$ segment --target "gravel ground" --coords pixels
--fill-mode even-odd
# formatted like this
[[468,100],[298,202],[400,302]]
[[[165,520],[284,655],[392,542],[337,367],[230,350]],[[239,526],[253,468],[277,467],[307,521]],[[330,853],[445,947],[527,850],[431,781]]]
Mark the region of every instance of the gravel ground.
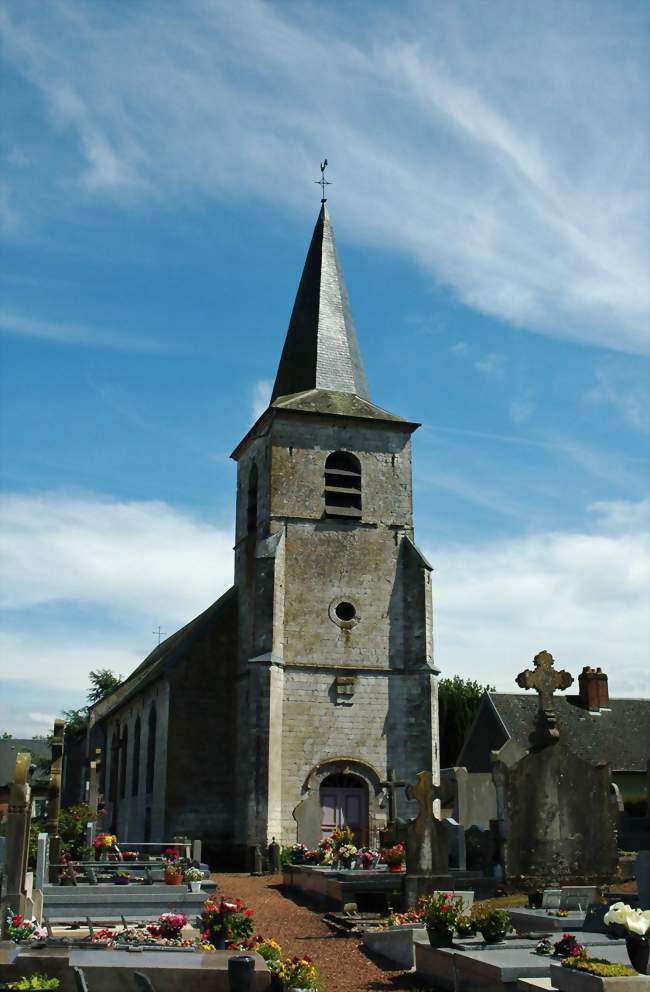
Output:
[[255,913],[256,932],[266,937],[272,937],[279,942],[285,955],[307,955],[312,958],[323,978],[324,992],[384,992],[416,988],[413,979],[402,971],[384,970],[364,954],[355,938],[336,937],[321,919],[321,914],[293,898],[281,886],[281,876],[252,877],[244,874],[216,874],[211,876],[218,883],[220,895],[242,898]]

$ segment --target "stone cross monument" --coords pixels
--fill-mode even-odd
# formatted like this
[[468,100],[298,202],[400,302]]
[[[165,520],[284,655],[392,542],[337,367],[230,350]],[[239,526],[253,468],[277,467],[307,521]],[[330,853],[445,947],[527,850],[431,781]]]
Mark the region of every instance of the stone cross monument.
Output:
[[516,682],[520,687],[526,689],[533,688],[539,693],[539,715],[537,727],[538,744],[542,745],[555,742],[559,739],[559,731],[553,697],[554,691],[567,689],[574,681],[572,676],[567,671],[557,671],[553,668],[554,660],[551,654],[544,650],[537,654],[534,659],[535,670],[526,670],[517,675]]
[[433,810],[433,803],[442,796],[440,787],[433,782],[433,777],[431,771],[421,771],[417,777],[417,784],[406,786],[407,799],[418,801],[419,808],[417,817],[407,822],[405,901],[408,906],[414,905],[418,897],[431,887],[427,880],[436,875],[446,875],[448,871],[448,849],[446,832],[441,822],[436,817]]

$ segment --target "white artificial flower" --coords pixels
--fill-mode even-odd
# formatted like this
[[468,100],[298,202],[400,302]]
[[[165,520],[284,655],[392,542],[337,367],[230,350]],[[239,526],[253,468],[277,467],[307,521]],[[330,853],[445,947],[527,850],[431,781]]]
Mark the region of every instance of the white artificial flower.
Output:
[[629,932],[639,936],[644,936],[650,928],[650,919],[646,918],[640,911],[634,911],[628,915],[625,924],[626,927]]
[[628,915],[633,911],[630,906],[621,902],[617,902],[612,905],[604,917],[605,924],[620,924],[625,926]]

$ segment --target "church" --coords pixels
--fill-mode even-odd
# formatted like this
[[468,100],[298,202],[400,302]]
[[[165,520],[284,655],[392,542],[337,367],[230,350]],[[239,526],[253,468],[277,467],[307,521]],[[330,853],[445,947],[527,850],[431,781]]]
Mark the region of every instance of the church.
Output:
[[[411,436],[418,426],[372,403],[327,206],[323,199],[300,280],[269,406],[231,453],[237,464],[234,585],[205,611],[159,645],[119,687],[92,709],[88,744],[103,749],[104,828],[117,833],[121,842],[167,840],[178,834],[201,839],[206,856],[216,862],[241,862],[245,849],[270,842],[316,844],[338,824],[349,824],[359,844],[375,845],[387,818],[389,780],[415,782],[418,771],[431,771],[438,782],[437,672],[433,659],[431,567],[413,541]],[[396,812],[404,816],[407,803],[400,793]]]

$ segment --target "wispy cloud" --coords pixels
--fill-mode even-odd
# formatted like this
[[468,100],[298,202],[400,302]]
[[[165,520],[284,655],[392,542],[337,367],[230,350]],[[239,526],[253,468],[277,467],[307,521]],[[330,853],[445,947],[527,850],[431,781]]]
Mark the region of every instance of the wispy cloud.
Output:
[[501,377],[504,375],[507,362],[506,356],[500,353],[490,352],[484,357],[475,362],[475,368],[483,375],[495,377]]
[[[3,699],[18,707],[13,715],[0,706],[0,719],[33,716],[80,703],[91,668],[105,667],[127,675],[154,644],[150,631],[160,622],[169,633],[213,602],[232,582],[232,533],[163,503],[119,501],[91,494],[44,493],[39,496],[15,494],[3,500],[3,562],[0,574],[12,577],[3,594],[8,626],[0,641],[6,672],[18,673],[34,687],[28,698],[5,680]],[[476,676],[478,657],[486,678],[503,688],[513,688],[512,678],[540,648],[548,648],[574,673],[584,664],[600,664],[611,672],[613,693],[647,693],[648,586],[650,582],[648,510],[650,503],[614,502],[591,506],[589,523],[578,530],[537,531],[524,537],[436,545],[427,550],[434,566],[434,599],[437,660],[445,675],[459,673]],[[58,623],[51,621],[56,606]]]
[[1,596],[1,606],[14,610],[59,603],[85,604],[132,616],[160,617],[168,623],[183,623],[209,604],[232,580],[232,534],[158,502],[122,502],[102,496],[49,492],[37,495],[3,495],[0,499],[2,565],[0,572],[5,578]]
[[95,347],[134,351],[156,351],[160,348],[155,342],[117,334],[85,325],[36,319],[27,316],[0,310],[0,331],[10,334],[38,338],[66,344],[81,344]]
[[647,368],[634,366],[629,361],[624,363],[609,358],[600,362],[595,370],[596,385],[585,396],[590,403],[612,406],[627,424],[644,433],[650,433],[650,384]]
[[514,677],[542,647],[550,650],[563,666],[576,675],[585,664],[600,665],[609,673],[612,695],[648,695],[647,672],[647,647],[650,625],[648,590],[650,583],[650,533],[647,500],[641,503],[598,504],[593,509],[597,525],[591,530],[536,533],[527,537],[439,547],[426,551],[434,566],[434,598],[437,662],[444,675],[459,673],[476,678],[478,657],[484,680],[495,683],[500,690],[515,691]]
[[[646,5],[608,2],[536,5],[534,10],[508,2],[433,4],[410,0],[394,11],[377,5],[328,7],[275,5],[256,1],[143,2],[126,8],[62,0],[53,6],[28,1],[3,10],[7,56],[47,103],[50,127],[43,139],[67,150],[58,175],[69,196],[76,183],[79,205],[98,195],[129,203],[183,201],[196,196],[270,195],[294,208],[313,210],[308,179],[325,148],[332,164],[338,228],[352,237],[408,254],[473,308],[549,335],[636,353],[648,350],[647,117]],[[327,86],[312,69],[327,64]],[[33,184],[24,197],[39,198]]]
[[255,382],[251,390],[251,413],[253,420],[257,420],[268,407],[270,402],[273,385],[272,380],[263,379]]

